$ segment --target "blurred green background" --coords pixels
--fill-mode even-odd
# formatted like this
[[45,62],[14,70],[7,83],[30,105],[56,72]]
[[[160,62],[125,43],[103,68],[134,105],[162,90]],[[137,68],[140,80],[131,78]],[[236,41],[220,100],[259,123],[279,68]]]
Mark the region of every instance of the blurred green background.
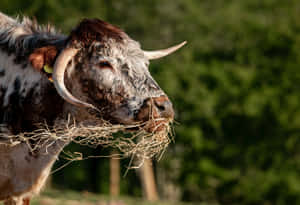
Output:
[[[83,17],[97,17],[123,28],[131,37],[139,41],[146,50],[162,48],[187,40],[189,44],[172,56],[152,62],[150,69],[152,74],[172,100],[175,108],[177,121],[175,143],[171,144],[161,160],[155,163],[155,171],[161,199],[226,204],[300,204],[300,0],[142,0],[85,0],[0,0],[0,11],[13,16],[24,14],[36,18],[41,23],[51,23],[67,34]],[[109,193],[109,160],[104,158],[75,162],[52,175],[53,187],[64,189],[85,190],[92,192],[105,194]],[[121,195],[141,196],[141,186],[135,171],[131,170],[125,177],[121,178]],[[71,145],[69,149],[82,152],[86,155],[104,155],[109,153],[103,148],[93,149]],[[129,160],[122,160],[122,175],[125,171]],[[58,167],[65,162],[62,158],[55,166]]]

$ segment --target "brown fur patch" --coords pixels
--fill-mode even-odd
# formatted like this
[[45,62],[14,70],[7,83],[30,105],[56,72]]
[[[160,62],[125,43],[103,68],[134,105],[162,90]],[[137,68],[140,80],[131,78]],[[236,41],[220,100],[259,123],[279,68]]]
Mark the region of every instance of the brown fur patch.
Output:
[[56,47],[54,46],[46,46],[44,47],[35,49],[33,52],[33,53],[30,54],[29,59],[30,62],[33,67],[38,70],[41,71],[44,66],[46,65],[53,66],[55,58],[58,52]]
[[83,19],[79,24],[71,33],[70,38],[72,42],[81,42],[85,48],[94,42],[97,41],[101,42],[104,36],[105,37],[112,38],[118,41],[122,41],[126,35],[121,29],[108,23],[98,19]]

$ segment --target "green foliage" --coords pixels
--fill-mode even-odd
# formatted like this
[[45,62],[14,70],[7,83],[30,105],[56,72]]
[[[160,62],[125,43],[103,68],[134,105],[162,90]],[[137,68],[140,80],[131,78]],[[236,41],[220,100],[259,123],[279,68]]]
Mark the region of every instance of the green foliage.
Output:
[[[54,23],[66,33],[83,17],[98,17],[124,28],[132,37],[140,41],[144,48],[151,49],[162,48],[183,40],[188,40],[188,45],[172,56],[153,62],[150,67],[153,74],[173,102],[177,114],[176,143],[171,145],[167,153],[157,165],[167,173],[173,173],[172,182],[180,186],[183,200],[194,201],[219,202],[223,204],[300,204],[300,86],[300,11],[300,3],[296,0],[285,1],[269,0],[205,0],[201,1],[195,0],[184,1],[176,0],[146,0],[142,1],[126,0],[119,1],[99,0],[82,1],[56,0],[39,1],[1,0],[0,5],[1,10],[10,14],[24,13],[33,16],[45,23],[49,21]],[[89,160],[82,164],[66,168],[58,173],[70,178],[64,181],[64,187],[74,186],[75,188],[106,192],[108,169],[107,161],[101,160],[104,168],[91,169],[91,164],[101,162]],[[122,188],[122,193],[140,194],[134,173],[130,171]],[[91,186],[98,176],[98,188]],[[89,182],[90,186],[82,187],[83,181]],[[79,148],[87,154],[91,152],[83,148]]]

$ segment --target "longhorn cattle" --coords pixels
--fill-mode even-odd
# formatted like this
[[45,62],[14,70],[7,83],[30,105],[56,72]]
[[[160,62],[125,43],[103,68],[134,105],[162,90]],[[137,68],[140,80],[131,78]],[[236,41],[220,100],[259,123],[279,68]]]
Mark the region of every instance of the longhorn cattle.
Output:
[[[156,51],[145,51],[141,49],[140,45],[119,28],[98,19],[83,19],[67,36],[55,31],[51,26],[41,26],[27,18],[22,20],[14,19],[0,13],[0,136],[11,135],[37,130],[37,124],[45,122],[49,125],[53,125],[58,121],[70,115],[78,122],[97,117],[96,111],[101,110],[101,117],[113,124],[131,125],[137,122],[145,122],[146,130],[153,131],[153,127],[158,125],[149,115],[164,122],[172,121],[174,114],[171,102],[153,78],[148,70],[149,60],[166,56],[183,46],[185,42],[167,49]],[[52,166],[63,148],[69,141],[55,140],[50,147],[42,147],[33,153],[24,142],[13,146],[6,143],[0,143],[0,200],[4,200],[6,205],[11,204],[28,204],[31,197],[39,192],[48,176]],[[45,72],[52,67],[54,73]],[[48,154],[39,154],[46,150]]]

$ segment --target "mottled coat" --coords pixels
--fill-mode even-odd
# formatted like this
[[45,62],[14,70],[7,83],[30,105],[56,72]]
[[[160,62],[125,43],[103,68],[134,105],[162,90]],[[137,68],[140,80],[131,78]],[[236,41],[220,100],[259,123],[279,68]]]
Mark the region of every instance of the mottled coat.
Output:
[[[46,74],[32,67],[28,57],[32,54],[35,49],[47,45],[58,44],[66,37],[54,33],[51,29],[43,28],[39,27],[28,19],[24,19],[22,24],[0,13],[0,113],[0,132],[10,135],[35,129],[35,123],[45,120],[49,123],[53,124],[58,115],[62,112],[63,100],[57,93],[53,85],[49,80]],[[6,204],[22,203],[23,199],[30,197],[39,192],[46,179],[49,174],[51,167],[64,144],[57,142],[51,149],[49,155],[33,155],[26,144],[20,144],[14,147],[4,144],[0,144],[0,200],[6,199]],[[2,136],[1,142],[5,142],[6,139]],[[40,150],[42,153],[46,150]]]
[[[14,135],[35,130],[37,123],[45,123],[53,125],[68,115],[72,115],[77,122],[97,118],[102,118],[116,124],[133,124],[137,122],[145,122],[145,129],[153,132],[162,127],[162,122],[168,122],[173,119],[174,115],[171,102],[152,77],[148,69],[150,59],[165,55],[178,49],[181,45],[153,53],[143,51],[140,47],[139,43],[133,40],[119,28],[97,19],[85,19],[67,36],[58,33],[50,26],[42,27],[26,18],[21,22],[0,13],[0,135],[0,142],[5,142],[5,135]],[[46,147],[42,147],[37,152],[32,153],[26,144],[22,143],[15,146],[0,144],[0,200],[6,200],[6,204],[28,204],[31,196],[38,193],[42,187],[56,158],[64,146],[70,142],[57,141],[45,152]],[[54,74],[58,73],[63,74],[63,79],[59,82],[59,74],[53,76],[45,71],[45,66],[54,68]],[[68,52],[75,55],[68,56]],[[67,59],[62,58],[67,55]],[[61,68],[63,64],[66,68]]]

